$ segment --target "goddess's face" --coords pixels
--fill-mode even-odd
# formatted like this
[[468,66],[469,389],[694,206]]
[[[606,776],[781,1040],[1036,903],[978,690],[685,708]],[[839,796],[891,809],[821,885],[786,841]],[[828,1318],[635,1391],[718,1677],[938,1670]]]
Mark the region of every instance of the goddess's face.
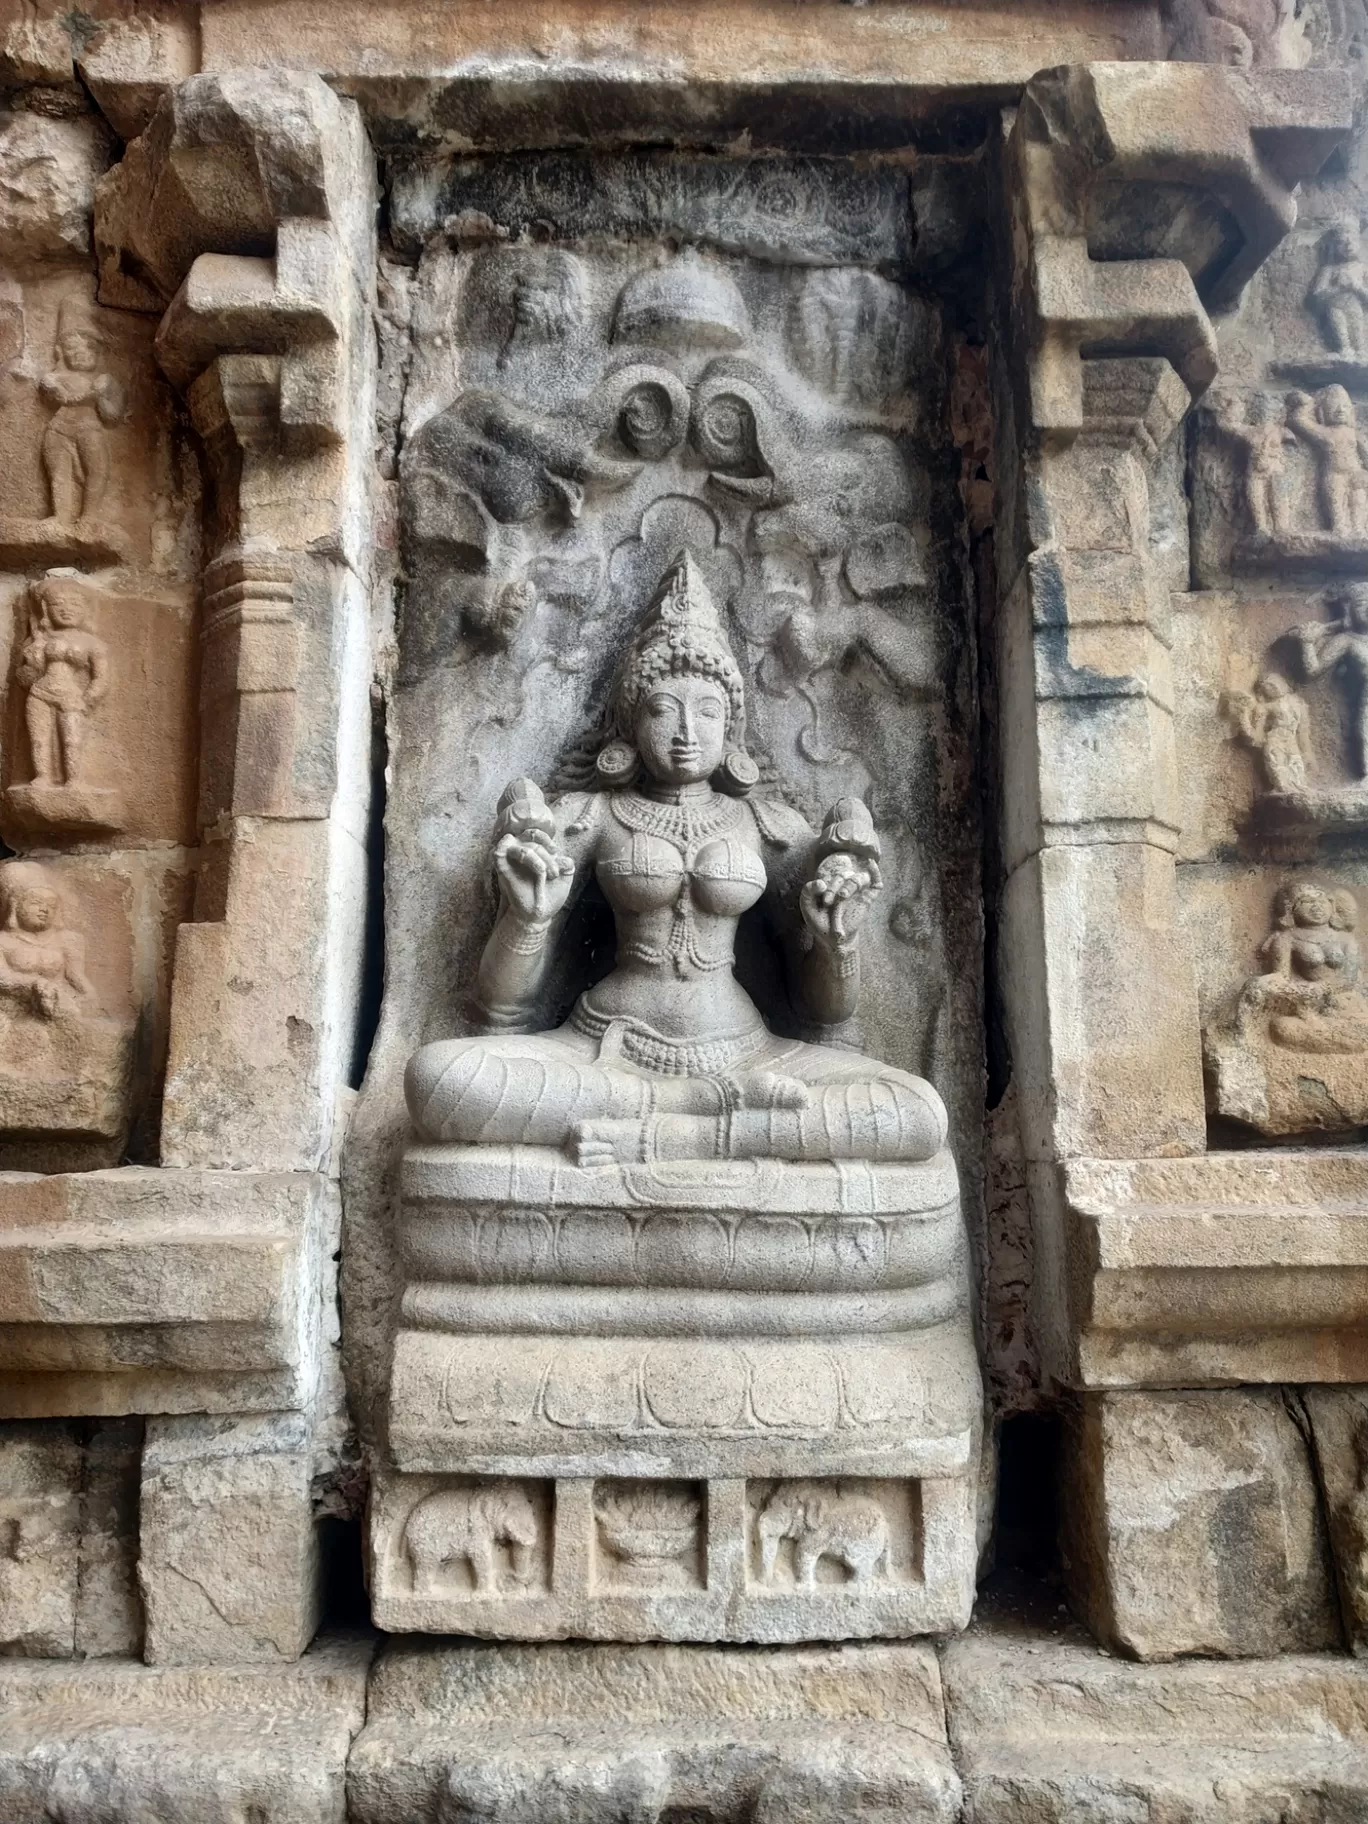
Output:
[[1298,890],[1293,903],[1293,916],[1298,927],[1307,928],[1325,925],[1329,922],[1331,907],[1329,897],[1318,888],[1310,887]]
[[711,777],[722,761],[725,752],[729,713],[728,701],[721,687],[709,680],[684,676],[663,680],[643,698],[638,708],[634,738],[643,765],[652,778],[663,784],[675,786],[701,782]]
[[21,888],[15,892],[11,901],[14,924],[22,931],[37,934],[52,928],[56,922],[57,906],[56,895],[46,888]]

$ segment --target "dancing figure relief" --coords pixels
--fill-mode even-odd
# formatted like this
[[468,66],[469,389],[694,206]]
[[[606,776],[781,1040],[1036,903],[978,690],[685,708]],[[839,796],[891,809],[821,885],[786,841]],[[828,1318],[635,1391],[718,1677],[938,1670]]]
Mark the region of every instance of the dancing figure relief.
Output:
[[[559,1146],[585,1167],[659,1159],[927,1159],[938,1151],[947,1133],[944,1105],[929,1083],[874,1058],[773,1034],[732,970],[741,914],[767,901],[788,961],[791,1000],[803,1021],[834,1028],[853,1017],[860,997],[860,931],[880,889],[879,842],[863,803],[850,799],[832,807],[820,837],[783,801],[756,792],[759,770],[747,750],[743,679],[695,559],[683,551],[664,576],[618,668],[605,720],[594,737],[591,787],[547,801],[533,781],[515,781],[500,801],[493,857],[500,907],[478,971],[477,994],[490,1034],[427,1044],[410,1060],[406,1081],[409,1110],[420,1134],[433,1141]],[[579,998],[568,1020],[552,1032],[528,1032],[573,902],[593,876],[613,911],[617,935],[615,967]]]

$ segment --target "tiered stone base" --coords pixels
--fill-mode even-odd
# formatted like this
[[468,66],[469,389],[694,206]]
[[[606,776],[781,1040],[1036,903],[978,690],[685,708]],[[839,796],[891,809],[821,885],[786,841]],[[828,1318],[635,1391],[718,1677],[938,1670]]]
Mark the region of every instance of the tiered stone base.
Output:
[[915,1164],[733,1162],[580,1169],[549,1148],[412,1147],[405,1158],[400,1236],[408,1274],[388,1393],[389,1462],[376,1477],[370,1511],[372,1614],[386,1629],[538,1640],[789,1642],[948,1633],[968,1622],[976,1572],[982,1393],[968,1307],[967,1253],[950,1155]]
[[1368,1815],[1368,1665],[1341,1654],[1139,1666],[1104,1655],[1077,1631],[982,1620],[950,1646],[877,1644],[784,1649],[564,1644],[538,1646],[394,1642],[382,1647],[367,1677],[370,1642],[322,1641],[296,1666],[161,1670],[118,1661],[11,1663],[0,1675],[0,1814],[7,1824],[349,1824],[462,1824],[853,1824],[874,1818],[897,1824],[1357,1824]]

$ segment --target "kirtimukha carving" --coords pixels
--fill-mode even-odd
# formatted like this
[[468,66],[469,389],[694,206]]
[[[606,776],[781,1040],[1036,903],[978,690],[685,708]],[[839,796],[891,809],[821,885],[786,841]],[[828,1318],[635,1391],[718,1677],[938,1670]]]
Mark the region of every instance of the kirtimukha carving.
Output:
[[89,627],[90,597],[77,574],[69,572],[53,572],[28,587],[28,631],[18,649],[14,678],[25,695],[24,717],[30,752],[32,781],[9,787],[7,802],[21,820],[39,827],[77,831],[115,831],[123,827],[125,812],[120,792],[93,776],[87,749],[88,730],[110,687],[110,656],[106,642]]
[[801,1587],[816,1588],[821,1562],[830,1561],[854,1584],[891,1576],[891,1544],[888,1518],[878,1500],[867,1494],[816,1481],[781,1483],[762,1506],[755,1520],[761,1581],[775,1582],[782,1544],[792,1542],[792,1579]]
[[[879,842],[864,805],[853,799],[832,807],[820,838],[781,799],[752,795],[759,771],[746,749],[743,682],[695,560],[684,552],[666,574],[617,675],[608,717],[583,756],[595,786],[548,805],[535,784],[518,780],[503,796],[493,860],[501,894],[499,916],[480,965],[477,994],[496,1036],[443,1041],[423,1047],[410,1062],[405,1088],[416,1127],[429,1140],[564,1146],[582,1166],[716,1158],[924,1160],[937,1153],[947,1134],[943,1104],[929,1083],[854,1053],[773,1035],[733,973],[736,923],[770,888],[767,854],[796,848],[811,855],[795,909],[786,908],[793,998],[808,1020],[832,1027],[852,1017],[859,997],[859,933],[880,885]],[[606,895],[618,926],[615,970],[580,998],[568,1023],[550,1034],[514,1034],[535,1003],[573,896],[593,875]]]
[[1206,1033],[1205,1045],[1213,1112],[1275,1136],[1355,1130],[1368,1122],[1368,1001],[1360,978],[1359,905],[1352,889],[1323,887],[1306,879],[1280,888],[1274,899],[1271,932],[1259,948],[1260,971],[1246,979],[1225,1017]]
[[535,1572],[534,1555],[541,1536],[541,1521],[535,1501],[522,1484],[499,1480],[440,1490],[417,1502],[408,1519],[403,1538],[416,1595],[429,1596],[442,1592],[445,1583],[464,1564],[474,1593],[515,1590],[531,1583]]
[[1359,361],[1368,360],[1368,273],[1356,233],[1343,226],[1335,226],[1322,237],[1319,248],[1319,264],[1307,296],[1307,304],[1318,323],[1326,349]]
[[103,1015],[86,968],[86,939],[73,923],[54,872],[28,860],[0,863],[0,1141],[54,1137],[116,1141],[127,1122],[130,1033],[126,1026]]

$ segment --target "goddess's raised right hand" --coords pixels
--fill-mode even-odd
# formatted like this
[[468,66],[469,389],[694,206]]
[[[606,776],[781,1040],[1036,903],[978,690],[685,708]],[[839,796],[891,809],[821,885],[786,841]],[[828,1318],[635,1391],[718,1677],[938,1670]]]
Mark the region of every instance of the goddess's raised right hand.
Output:
[[573,858],[556,850],[552,838],[539,830],[520,835],[511,832],[501,836],[494,849],[494,865],[504,903],[519,922],[525,924],[545,923],[557,916],[567,902],[574,881],[575,865]]

